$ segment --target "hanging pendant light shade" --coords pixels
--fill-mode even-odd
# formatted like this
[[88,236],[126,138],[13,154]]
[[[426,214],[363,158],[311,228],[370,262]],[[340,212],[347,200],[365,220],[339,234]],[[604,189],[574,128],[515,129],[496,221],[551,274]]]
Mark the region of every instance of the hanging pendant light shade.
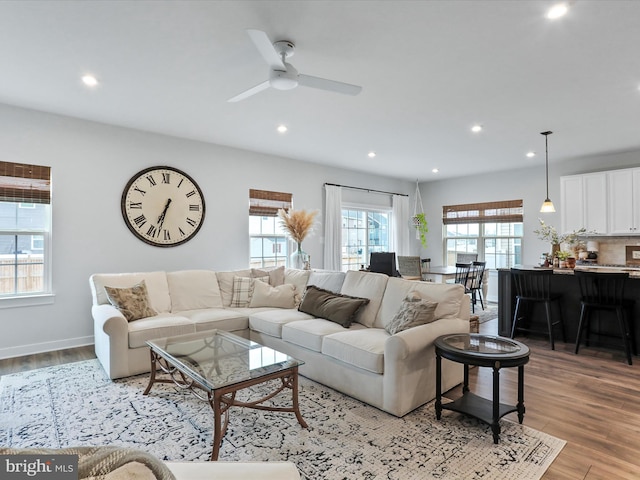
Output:
[[552,201],[550,200],[549,195],[549,190],[548,185],[549,181],[548,166],[548,135],[552,134],[552,131],[541,132],[541,134],[545,136],[545,149],[546,181],[546,197],[540,209],[540,213],[552,213],[556,211]]

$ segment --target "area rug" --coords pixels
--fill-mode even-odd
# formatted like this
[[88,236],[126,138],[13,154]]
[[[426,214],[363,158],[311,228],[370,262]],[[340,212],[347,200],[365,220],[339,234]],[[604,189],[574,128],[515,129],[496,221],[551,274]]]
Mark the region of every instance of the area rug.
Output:
[[[539,479],[566,443],[536,430],[503,419],[500,444],[494,445],[489,427],[456,412],[444,411],[441,421],[435,420],[433,401],[400,419],[305,378],[300,378],[300,409],[310,428],[302,429],[292,414],[233,408],[230,424],[220,452],[220,460],[268,461],[287,460],[295,463],[304,479],[442,479],[512,479],[527,480]],[[49,448],[108,445],[138,448],[165,460],[182,461],[207,461],[211,453],[213,419],[210,406],[192,395],[167,384],[155,384],[148,396],[141,395],[147,383],[147,374],[110,382],[96,359],[5,376],[0,379],[0,445],[18,448],[36,447]],[[274,402],[283,402],[289,399],[275,397]]]
[[479,323],[481,324],[494,319],[498,318],[498,307],[496,303],[485,303],[485,307],[484,311],[479,303],[476,305],[475,312],[471,314],[479,316]]

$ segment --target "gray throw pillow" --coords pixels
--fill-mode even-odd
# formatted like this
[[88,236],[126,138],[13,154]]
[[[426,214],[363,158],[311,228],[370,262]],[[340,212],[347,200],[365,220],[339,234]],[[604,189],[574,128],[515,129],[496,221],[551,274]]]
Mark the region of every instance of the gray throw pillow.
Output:
[[298,310],[316,317],[326,319],[339,324],[346,328],[350,327],[359,309],[368,304],[369,299],[338,294],[313,286],[308,286]]
[[390,322],[385,327],[388,333],[392,335],[407,329],[417,326],[433,322],[435,319],[435,311],[438,305],[437,303],[421,299],[417,300],[409,299],[405,299],[402,304],[399,310]]

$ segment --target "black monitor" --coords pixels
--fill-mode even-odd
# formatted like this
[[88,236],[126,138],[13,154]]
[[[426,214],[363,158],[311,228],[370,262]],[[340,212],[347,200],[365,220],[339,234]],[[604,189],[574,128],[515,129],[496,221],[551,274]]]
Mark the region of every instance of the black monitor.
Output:
[[389,276],[397,276],[396,263],[396,257],[395,252],[372,252],[370,256],[370,263],[369,270],[370,272],[381,273],[385,274]]

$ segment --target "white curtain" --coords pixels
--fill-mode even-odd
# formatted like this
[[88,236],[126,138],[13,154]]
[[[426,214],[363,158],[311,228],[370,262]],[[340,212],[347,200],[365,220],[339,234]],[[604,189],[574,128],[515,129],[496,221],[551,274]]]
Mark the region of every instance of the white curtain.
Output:
[[393,224],[390,250],[396,252],[396,256],[406,256],[410,254],[409,205],[409,197],[402,195],[393,195],[392,200],[392,220]]
[[342,257],[341,259],[342,246],[342,187],[330,185],[325,185],[326,198],[325,207],[325,219],[324,232],[325,236],[324,243],[324,269],[335,271],[342,271]]

